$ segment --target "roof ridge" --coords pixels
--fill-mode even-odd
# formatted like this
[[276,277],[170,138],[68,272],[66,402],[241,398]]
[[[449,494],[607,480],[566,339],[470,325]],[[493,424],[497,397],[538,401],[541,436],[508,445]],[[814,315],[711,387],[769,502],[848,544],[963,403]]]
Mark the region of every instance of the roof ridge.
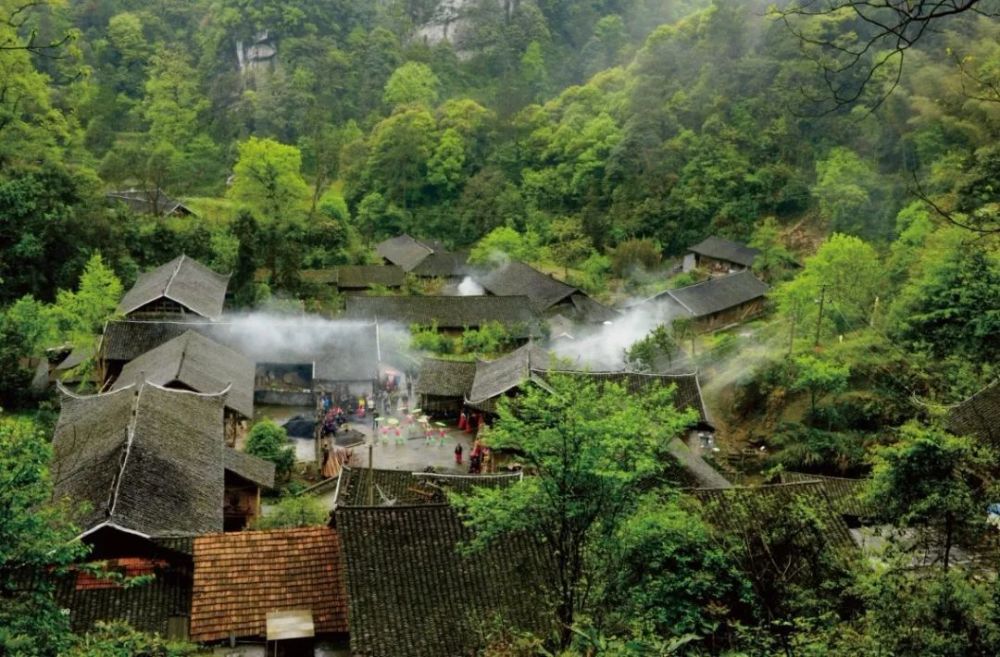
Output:
[[136,422],[142,393],[144,388],[144,384],[140,384],[136,392],[130,415],[128,426],[126,448],[114,486],[108,517],[113,518],[118,499],[121,484],[128,462],[135,436]]
[[173,272],[163,288],[162,296],[169,298],[169,290],[180,270],[186,258],[186,254],[182,253]]

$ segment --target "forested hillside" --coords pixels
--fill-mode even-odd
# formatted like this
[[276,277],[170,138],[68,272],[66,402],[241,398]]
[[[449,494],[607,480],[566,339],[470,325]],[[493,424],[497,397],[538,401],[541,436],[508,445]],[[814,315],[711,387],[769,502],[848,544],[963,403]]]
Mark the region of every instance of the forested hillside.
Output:
[[[595,441],[593,467],[617,482],[623,509],[555,484],[562,500],[596,505],[575,546],[582,560],[565,584],[555,637],[502,637],[485,654],[675,655],[995,655],[1000,648],[1000,608],[993,541],[999,417],[983,410],[1000,373],[1000,5],[994,0],[934,2],[715,0],[0,0],[0,492],[22,488],[0,523],[0,653],[102,655],[100,644],[140,640],[112,633],[92,648],[61,633],[60,645],[36,648],[16,568],[64,565],[80,557],[73,529],[47,497],[55,396],[31,377],[55,354],[73,353],[80,393],[102,388],[98,349],[107,320],[120,319],[119,300],[143,273],[185,254],[229,278],[226,311],[343,317],[348,296],[324,279],[335,266],[387,264],[375,244],[407,233],[484,269],[515,260],[552,275],[616,318],[575,332],[548,327],[533,338],[584,340],[552,347],[561,357],[605,354],[632,373],[698,372],[717,434],[705,459],[736,484],[852,481],[865,513],[845,513],[830,490],[779,509],[778,496],[726,503],[728,536],[721,547],[677,490],[652,486],[661,453],[639,446],[632,471],[623,466],[628,445]],[[688,266],[692,247],[711,236],[756,248],[751,272],[768,286],[759,311],[705,331],[690,320],[652,321],[639,302],[718,277]],[[831,532],[819,509],[878,520],[878,544],[913,543],[917,531],[932,531],[930,566],[917,577],[911,552],[846,561],[820,539]],[[466,365],[505,354],[523,337],[493,323],[443,336],[436,321],[411,326],[407,350]],[[455,504],[488,527],[526,531],[518,512],[549,520],[536,497],[506,508],[496,491]],[[372,296],[442,296],[447,279],[408,272],[365,289]],[[566,411],[607,432],[644,431],[632,417],[594,418],[582,406]],[[503,406],[496,435],[530,457],[532,446],[518,443],[518,419]],[[556,382],[565,399],[599,393]],[[531,392],[538,413],[561,411]],[[46,621],[65,631],[48,599]],[[731,532],[741,522],[768,536]],[[715,493],[695,494],[708,509]]]

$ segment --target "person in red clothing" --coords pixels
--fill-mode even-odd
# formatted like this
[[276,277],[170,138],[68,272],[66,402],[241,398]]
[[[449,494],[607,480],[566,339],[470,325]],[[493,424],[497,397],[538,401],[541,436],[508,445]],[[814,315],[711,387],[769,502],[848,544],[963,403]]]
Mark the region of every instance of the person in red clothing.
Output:
[[454,452],[456,465],[462,465],[463,451],[463,447],[461,443],[458,443],[455,448]]

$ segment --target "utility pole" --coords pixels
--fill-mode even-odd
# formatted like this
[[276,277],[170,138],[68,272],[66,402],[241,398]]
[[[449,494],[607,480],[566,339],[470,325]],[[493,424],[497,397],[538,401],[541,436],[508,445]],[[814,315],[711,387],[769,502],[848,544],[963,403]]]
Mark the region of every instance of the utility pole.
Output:
[[876,296],[874,302],[873,310],[870,321],[870,327],[875,328],[876,316],[878,311],[879,305],[879,301],[880,301],[878,296]]
[[369,458],[368,476],[367,497],[367,502],[368,506],[374,506],[374,486],[373,463],[373,455],[374,437],[368,446]]
[[820,337],[823,313],[824,309],[826,284],[821,284],[821,295],[819,303],[819,309],[817,321],[815,340],[814,346],[818,347],[820,343]]

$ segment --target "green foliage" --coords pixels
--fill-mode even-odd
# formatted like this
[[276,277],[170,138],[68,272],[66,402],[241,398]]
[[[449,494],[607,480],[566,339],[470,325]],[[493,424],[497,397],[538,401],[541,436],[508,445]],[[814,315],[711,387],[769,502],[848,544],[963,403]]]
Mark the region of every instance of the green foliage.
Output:
[[407,62],[394,71],[386,83],[383,98],[386,104],[395,107],[402,105],[413,104],[432,106],[437,99],[440,82],[429,66],[416,62]]
[[898,442],[876,450],[873,457],[873,472],[867,499],[880,518],[899,526],[922,532],[930,532],[941,550],[941,565],[945,571],[949,568],[952,551],[957,544],[974,546],[987,529],[985,507],[992,502],[992,484],[991,469],[997,456],[987,447],[974,443],[972,439],[953,436],[938,428],[910,422],[901,428]]
[[[16,656],[51,655],[66,645],[69,624],[52,597],[52,582],[45,575],[50,572],[59,573],[87,552],[87,546],[73,539],[79,533],[72,523],[69,500],[52,500],[52,486],[49,465],[51,450],[48,438],[31,420],[0,416],[0,511],[0,587],[4,601],[0,608],[0,652]],[[33,582],[33,586],[23,587],[25,581]]]
[[631,368],[637,371],[654,371],[658,360],[665,357],[669,363],[679,350],[679,346],[670,328],[661,324],[654,329],[644,338],[631,345],[625,352],[625,362]]
[[245,451],[250,454],[275,463],[276,473],[279,477],[286,478],[290,473],[294,465],[295,459],[294,449],[289,444],[288,437],[285,429],[268,418],[255,423],[251,429],[247,439]]
[[511,349],[517,344],[517,338],[509,332],[504,325],[496,321],[484,322],[478,329],[465,329],[461,337],[461,351],[466,354],[475,354],[483,356],[495,356]]
[[875,172],[852,151],[842,147],[835,147],[825,160],[817,160],[816,167],[817,183],[811,190],[818,200],[820,210],[826,219],[830,220],[834,231],[857,234],[864,229],[872,211],[871,195],[878,182]]
[[435,354],[443,355],[452,353],[455,348],[454,340],[439,332],[436,322],[429,326],[410,325],[410,348],[416,351],[423,351]]
[[329,518],[329,512],[324,506],[321,500],[310,495],[289,495],[282,498],[267,514],[257,518],[254,522],[253,528],[258,530],[327,525]]
[[779,225],[773,217],[766,217],[754,230],[748,245],[761,251],[754,260],[753,271],[767,282],[773,283],[784,279],[795,262],[792,254],[783,243]]
[[507,260],[512,260],[528,262],[536,261],[543,254],[536,234],[529,232],[521,233],[509,227],[498,227],[482,238],[471,251],[469,258],[469,263],[480,264],[501,264]]
[[810,415],[815,418],[817,410],[817,401],[826,396],[843,392],[847,387],[850,374],[849,366],[822,359],[809,355],[802,355],[794,359],[796,373],[792,385],[792,390],[808,392],[810,401]]
[[238,145],[238,158],[234,168],[235,180],[228,193],[229,197],[251,209],[262,219],[273,223],[292,217],[304,208],[308,195],[308,189],[301,175],[301,153],[298,148],[269,139],[252,137]]
[[501,539],[511,532],[524,532],[544,538],[552,548],[556,560],[547,577],[558,604],[557,616],[561,624],[561,646],[568,646],[577,615],[587,611],[581,594],[588,582],[601,581],[607,570],[607,560],[601,557],[608,546],[602,537],[612,535],[637,508],[642,497],[652,484],[662,483],[670,458],[665,452],[666,442],[679,435],[693,419],[693,411],[679,412],[670,404],[673,388],[661,388],[642,396],[627,395],[621,387],[610,383],[601,388],[593,381],[565,376],[548,377],[549,390],[529,385],[515,403],[500,402],[499,418],[485,441],[492,449],[516,451],[532,476],[507,489],[477,489],[475,494],[454,499],[476,531],[472,548]]
[[165,640],[159,636],[136,631],[125,622],[98,622],[92,630],[81,636],[74,637],[70,646],[60,654],[64,657],[165,657],[184,657],[197,653],[197,646],[189,643]]
[[632,275],[637,270],[652,271],[658,268],[661,261],[662,255],[659,246],[650,240],[644,239],[633,239],[620,242],[610,253],[612,272],[618,277],[626,277]]

